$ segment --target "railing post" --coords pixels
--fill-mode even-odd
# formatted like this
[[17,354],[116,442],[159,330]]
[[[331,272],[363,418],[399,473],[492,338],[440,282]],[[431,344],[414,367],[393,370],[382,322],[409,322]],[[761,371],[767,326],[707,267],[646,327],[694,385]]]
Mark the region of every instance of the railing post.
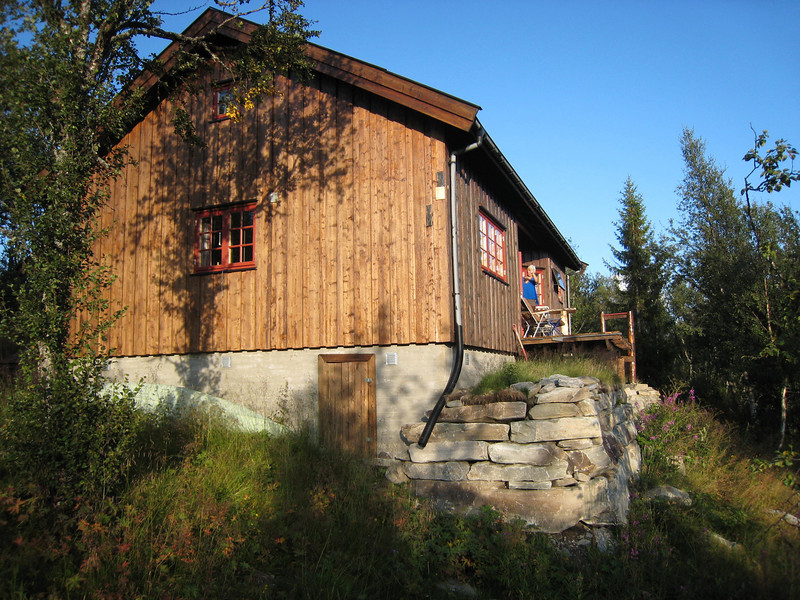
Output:
[[631,347],[631,354],[632,358],[631,365],[631,383],[637,383],[636,362],[636,352],[635,345],[634,326],[634,322],[633,311],[629,311],[628,315],[629,325],[629,340]]

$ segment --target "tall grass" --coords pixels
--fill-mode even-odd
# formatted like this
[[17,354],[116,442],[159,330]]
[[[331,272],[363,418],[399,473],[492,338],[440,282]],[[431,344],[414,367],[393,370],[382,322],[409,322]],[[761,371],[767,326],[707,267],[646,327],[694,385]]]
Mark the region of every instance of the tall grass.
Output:
[[[646,458],[641,490],[633,495],[629,525],[614,530],[614,542],[607,553],[590,546],[564,554],[549,536],[534,533],[518,522],[505,522],[488,507],[470,519],[434,510],[404,487],[388,484],[379,468],[317,445],[311,432],[295,432],[278,437],[234,431],[220,420],[201,415],[156,419],[141,446],[143,458],[123,494],[93,504],[76,497],[66,506],[48,506],[34,488],[14,479],[6,463],[0,483],[0,598],[451,598],[455,584],[468,584],[483,598],[792,598],[800,595],[799,533],[765,509],[797,510],[797,490],[785,484],[789,467],[768,457],[760,461],[741,454],[736,432],[692,400],[666,400],[643,422],[640,435]],[[686,489],[694,500],[689,507],[647,500],[642,491],[664,482]],[[715,533],[739,545],[732,550],[718,542]]]
[[[783,513],[800,514],[800,488],[790,474],[800,465],[797,454],[790,452],[788,461],[766,461],[753,456],[753,447],[746,444],[734,427],[719,420],[713,412],[701,406],[691,390],[684,399],[673,393],[643,418],[639,439],[645,457],[641,485],[643,490],[658,484],[670,484],[690,493],[692,506],[653,502],[640,497],[634,498],[627,542],[650,535],[637,559],[661,565],[654,572],[662,578],[661,588],[688,597],[688,593],[724,597],[763,597],[800,598],[800,531],[780,519]],[[679,565],[681,576],[672,581],[664,565]],[[655,530],[659,539],[652,539]]]

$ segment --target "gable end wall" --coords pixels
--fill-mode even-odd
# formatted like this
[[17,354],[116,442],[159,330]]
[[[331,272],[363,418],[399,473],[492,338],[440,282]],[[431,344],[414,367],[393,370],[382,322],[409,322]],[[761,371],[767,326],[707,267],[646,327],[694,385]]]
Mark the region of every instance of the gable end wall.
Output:
[[[210,121],[212,92],[186,99],[187,108],[207,148],[191,147],[178,139],[171,124],[175,106],[164,100],[122,140],[134,161],[111,186],[110,201],[100,220],[110,231],[97,248],[117,276],[108,293],[112,306],[127,311],[110,333],[109,343],[119,356],[452,342],[452,318],[449,254],[449,212],[446,200],[436,198],[436,172],[447,170],[443,126],[426,117],[322,74],[305,83],[279,77],[279,95],[244,113],[241,121]],[[248,200],[256,200],[256,269],[248,271],[193,275],[195,209]],[[208,86],[224,77],[221,73],[208,79]],[[276,204],[268,201],[271,192],[278,194]]]

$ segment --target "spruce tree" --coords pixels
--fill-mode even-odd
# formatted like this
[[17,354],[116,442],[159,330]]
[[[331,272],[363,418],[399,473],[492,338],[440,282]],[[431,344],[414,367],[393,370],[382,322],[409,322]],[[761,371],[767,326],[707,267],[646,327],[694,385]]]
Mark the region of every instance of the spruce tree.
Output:
[[615,224],[617,228],[616,237],[620,248],[610,248],[617,264],[609,265],[618,288],[618,303],[616,310],[634,313],[638,375],[641,379],[657,386],[665,384],[668,377],[670,347],[669,338],[670,330],[663,295],[666,279],[665,263],[667,255],[666,243],[657,244],[651,224],[646,216],[644,201],[630,177],[626,180],[620,199],[619,219]]

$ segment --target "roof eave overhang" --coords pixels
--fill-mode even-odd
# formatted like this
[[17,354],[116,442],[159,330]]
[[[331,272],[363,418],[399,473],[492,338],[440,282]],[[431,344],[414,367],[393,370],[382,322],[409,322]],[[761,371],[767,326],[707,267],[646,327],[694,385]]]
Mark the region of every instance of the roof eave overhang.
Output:
[[510,185],[518,194],[521,201],[543,228],[552,235],[559,247],[560,253],[566,267],[578,271],[582,270],[585,266],[571,245],[564,237],[499,148],[476,118],[473,130],[475,134],[483,137],[483,141],[480,147]]
[[471,103],[401,76],[379,67],[327,49],[317,45],[309,43],[307,47],[307,53],[314,63],[315,70],[341,80],[417,111],[465,132],[471,131],[480,107]]

